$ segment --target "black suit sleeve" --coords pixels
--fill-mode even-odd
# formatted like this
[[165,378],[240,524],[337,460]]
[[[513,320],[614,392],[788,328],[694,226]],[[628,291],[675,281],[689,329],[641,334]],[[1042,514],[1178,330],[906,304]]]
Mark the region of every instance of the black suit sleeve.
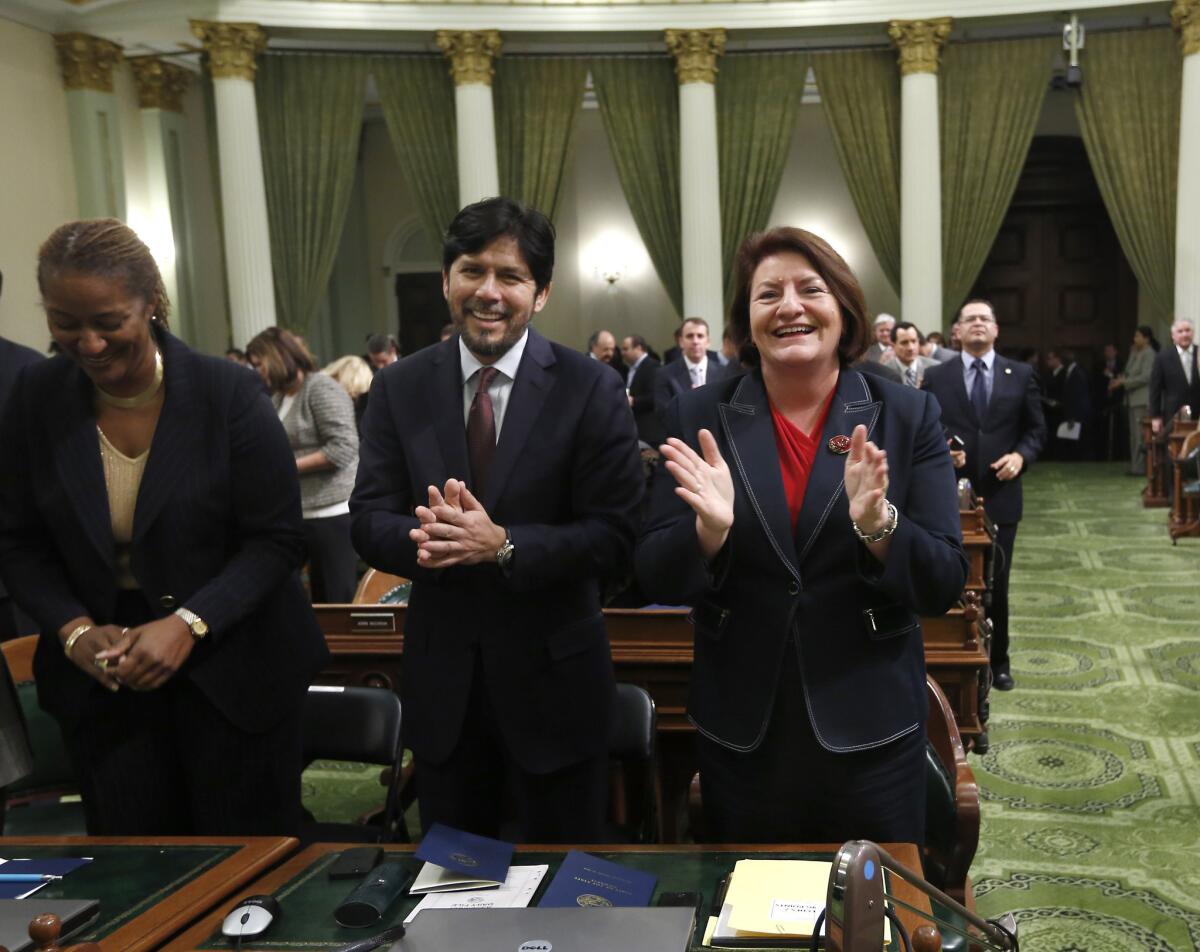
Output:
[[648,358],[636,371],[631,392],[633,412],[637,415],[654,412],[656,405],[656,393],[658,372],[659,366]]
[[1013,449],[1023,457],[1026,470],[1037,459],[1045,444],[1047,431],[1042,405],[1041,395],[1034,374],[1030,372],[1027,378],[1027,383],[1021,410],[1018,441]]

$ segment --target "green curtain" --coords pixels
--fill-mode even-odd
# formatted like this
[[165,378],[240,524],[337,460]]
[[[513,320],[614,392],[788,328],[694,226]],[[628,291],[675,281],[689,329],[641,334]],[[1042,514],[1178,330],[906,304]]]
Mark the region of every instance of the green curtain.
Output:
[[1050,78],[1057,41],[1044,38],[949,44],[943,53],[939,73],[940,131],[942,194],[943,316],[949,321],[969,292],[985,262],[1012,199],[1033,136]]
[[591,60],[591,70],[602,117],[622,188],[641,236],[658,275],[679,315],[683,312],[681,243],[679,105],[677,80],[670,60],[665,57],[641,58],[602,57]]
[[772,54],[730,54],[721,59],[716,85],[720,183],[720,204],[725,303],[728,308],[733,294],[736,251],[747,235],[765,229],[783,175],[799,105],[802,100],[810,56],[804,53],[776,53]]
[[494,84],[495,120],[500,187],[503,194],[520,200],[542,211],[553,220],[561,194],[563,174],[571,138],[582,101],[588,66],[586,59],[545,57],[501,57],[496,61]]
[[375,78],[385,119],[402,174],[415,194],[419,213],[430,238],[440,247],[447,227],[459,209],[457,162],[455,93],[447,62],[443,57],[383,56],[371,59],[371,71]]
[[850,50],[814,53],[812,61],[821,100],[831,126],[840,164],[860,219],[883,272],[895,291],[900,291],[900,110],[899,71],[894,50]]
[[1122,248],[1140,283],[1145,287],[1155,308],[1166,317],[1174,313],[1177,172],[1181,99],[1182,59],[1176,36],[1170,28],[1152,30],[1090,34],[1081,61],[1085,78],[1076,100],[1076,110],[1089,159]]
[[317,54],[265,55],[258,68],[256,90],[271,240],[271,253],[279,324],[305,334],[318,308],[334,264],[353,182],[365,98],[367,63],[363,57]]

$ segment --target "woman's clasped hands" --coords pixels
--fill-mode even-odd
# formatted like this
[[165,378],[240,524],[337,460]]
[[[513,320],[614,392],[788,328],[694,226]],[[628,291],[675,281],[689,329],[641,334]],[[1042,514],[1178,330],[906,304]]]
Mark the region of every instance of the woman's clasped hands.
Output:
[[103,632],[100,650],[91,651],[92,646],[77,645],[72,653],[72,660],[109,690],[116,691],[123,685],[137,691],[155,690],[165,684],[186,661],[194,645],[194,638],[186,622],[173,614],[140,626],[124,629],[110,625],[92,630]]

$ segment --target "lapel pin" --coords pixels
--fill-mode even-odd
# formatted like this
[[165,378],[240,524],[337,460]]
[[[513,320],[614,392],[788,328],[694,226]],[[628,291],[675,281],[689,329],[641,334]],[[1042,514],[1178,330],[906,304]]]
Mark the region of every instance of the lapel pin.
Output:
[[846,454],[850,448],[851,442],[851,437],[844,435],[838,435],[833,437],[829,440],[827,445],[829,450],[836,454]]

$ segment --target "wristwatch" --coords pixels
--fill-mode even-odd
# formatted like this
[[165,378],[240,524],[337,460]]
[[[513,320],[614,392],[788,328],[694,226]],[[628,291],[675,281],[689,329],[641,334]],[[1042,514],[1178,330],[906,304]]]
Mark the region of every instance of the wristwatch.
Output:
[[506,529],[506,537],[504,543],[496,554],[496,561],[502,573],[508,575],[511,570],[511,566],[515,553],[515,547]]
[[173,613],[182,619],[188,626],[194,639],[199,641],[205,638],[209,632],[209,626],[201,617],[184,607],[180,607]]

